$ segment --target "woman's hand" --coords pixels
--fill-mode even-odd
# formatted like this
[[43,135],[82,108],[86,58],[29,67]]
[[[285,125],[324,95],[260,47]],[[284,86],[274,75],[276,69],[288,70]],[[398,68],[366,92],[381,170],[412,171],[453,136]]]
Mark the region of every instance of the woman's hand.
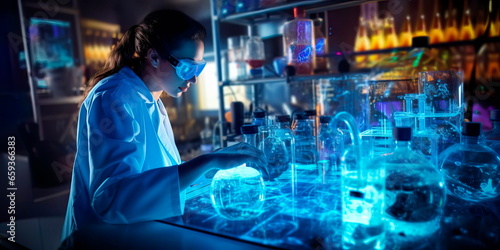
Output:
[[180,165],[178,169],[181,190],[183,190],[187,187],[200,176],[212,169],[227,169],[239,166],[247,162],[247,167],[252,167],[258,170],[262,174],[263,178],[267,178],[269,175],[267,168],[267,161],[264,153],[255,147],[245,143],[239,143],[229,147],[219,149],[211,153],[202,155]]
[[223,169],[227,169],[235,167],[247,163],[247,167],[253,167],[260,171],[264,177],[268,175],[267,166],[267,160],[263,152],[257,148],[247,143],[242,142],[237,144],[227,147],[219,149],[211,153],[215,159],[215,165],[213,165],[214,168]]

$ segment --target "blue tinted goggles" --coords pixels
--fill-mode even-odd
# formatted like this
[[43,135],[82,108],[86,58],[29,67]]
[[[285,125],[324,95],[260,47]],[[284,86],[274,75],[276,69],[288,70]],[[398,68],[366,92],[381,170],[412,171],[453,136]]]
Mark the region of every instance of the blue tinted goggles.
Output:
[[187,80],[191,79],[195,76],[199,76],[206,64],[206,61],[195,61],[191,59],[178,59],[173,56],[174,55],[168,54],[167,59],[170,63],[176,70],[177,75],[183,80]]

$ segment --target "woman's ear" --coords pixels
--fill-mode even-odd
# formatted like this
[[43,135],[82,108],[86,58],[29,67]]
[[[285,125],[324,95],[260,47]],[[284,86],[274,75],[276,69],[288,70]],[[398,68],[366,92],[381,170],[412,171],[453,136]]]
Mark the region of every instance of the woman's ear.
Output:
[[154,68],[157,68],[159,63],[160,59],[157,53],[154,49],[149,49],[148,52],[148,58],[151,64]]

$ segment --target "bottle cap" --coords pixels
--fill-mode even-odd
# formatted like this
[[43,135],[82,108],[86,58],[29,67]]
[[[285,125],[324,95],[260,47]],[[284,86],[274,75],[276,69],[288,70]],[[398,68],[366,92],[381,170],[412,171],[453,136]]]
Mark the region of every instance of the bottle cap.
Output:
[[413,48],[424,47],[429,47],[430,41],[429,36],[417,36],[412,38],[412,46]]
[[258,127],[260,126],[256,125],[247,124],[242,126],[241,127],[240,129],[242,134],[257,134],[258,132]]
[[412,130],[411,127],[396,127],[394,128],[393,129],[393,134],[394,140],[399,141],[411,141],[412,134]]
[[317,112],[316,114],[316,110],[305,110],[304,112],[306,116],[316,116]]
[[276,116],[276,121],[279,122],[290,122],[291,119],[289,115],[278,115],[280,116]]
[[500,121],[500,110],[496,109],[498,110],[491,110],[490,113],[490,120],[493,121]]
[[304,113],[298,113],[296,114],[295,115],[295,119],[299,120],[308,119],[308,116]]
[[254,111],[253,113],[253,117],[256,118],[264,118],[266,114],[265,115],[265,111]]
[[294,16],[296,18],[304,18],[306,16],[305,13],[304,9],[299,7],[295,7],[293,10]]
[[331,116],[320,116],[320,123],[330,123],[330,122],[332,118]]
[[467,136],[479,136],[481,132],[481,130],[482,124],[477,122],[464,122],[462,125],[462,135]]

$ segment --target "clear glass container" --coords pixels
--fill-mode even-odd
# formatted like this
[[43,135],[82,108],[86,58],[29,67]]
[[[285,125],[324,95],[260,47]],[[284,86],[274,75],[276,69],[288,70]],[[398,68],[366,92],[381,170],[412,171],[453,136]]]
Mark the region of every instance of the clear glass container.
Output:
[[204,154],[209,153],[213,151],[212,136],[212,130],[210,127],[210,121],[209,117],[205,117],[204,123],[204,127],[200,133],[201,142],[200,149],[202,154]]
[[228,54],[228,79],[232,81],[241,80],[246,79],[247,75],[246,64],[243,58],[243,54],[245,50],[244,44],[246,36],[233,36],[227,38],[228,48],[227,52]]
[[448,190],[448,193],[462,199],[470,201],[482,201],[494,198],[498,196],[500,191],[500,159],[497,153],[489,147],[479,143],[479,138],[481,131],[481,123],[469,122],[463,123],[461,143],[450,147],[440,154],[439,159],[439,163],[440,169],[445,177]]
[[263,212],[263,207],[265,200],[265,185],[261,173],[256,169],[242,165],[226,170],[219,170],[212,179],[210,193],[212,204],[217,213],[222,217],[229,220],[245,220],[257,217]]
[[318,145],[318,162],[317,160],[318,169],[323,181],[323,183],[328,176],[339,171],[341,152],[343,152],[344,142],[342,132],[338,129],[331,128],[330,123],[333,116],[320,116],[319,118],[320,122],[317,141]]
[[393,135],[395,142],[395,147],[392,152],[375,159],[371,164],[376,165],[383,166],[386,172],[385,191],[385,210],[387,225],[387,229],[392,235],[396,241],[413,241],[431,235],[439,229],[440,225],[440,221],[446,199],[446,189],[444,179],[437,167],[420,154],[413,151],[411,147],[412,131],[411,127],[395,127],[393,130]]
[[384,216],[385,169],[381,166],[371,164],[367,164],[368,158],[366,154],[361,154],[361,146],[349,146],[342,156],[341,175],[342,218],[342,245],[343,249],[385,249],[386,235]]
[[265,62],[264,44],[261,38],[257,36],[252,36],[246,43],[245,47],[244,58],[245,61],[249,67],[250,77],[255,78],[259,78],[263,77],[264,71],[263,67]]
[[265,111],[254,111],[253,114],[253,118],[251,123],[254,125],[261,126],[266,126],[267,124],[266,114]]
[[316,174],[316,146],[313,128],[310,123],[307,116],[303,113],[299,113],[295,115],[295,121],[292,127],[295,139],[296,148],[295,152],[296,168],[299,176],[302,175],[307,175]]
[[500,154],[500,110],[491,110],[490,113],[490,119],[492,123],[492,129],[489,131],[484,133],[484,138],[486,145],[493,149],[499,156]]
[[294,10],[294,19],[285,23],[283,27],[283,42],[284,54],[287,58],[288,64],[295,67],[297,75],[310,75],[314,73],[315,55],[314,28],[314,21],[305,17],[305,11],[297,6]]
[[276,135],[276,126],[274,126],[269,128],[269,134],[266,138],[261,141],[259,145],[259,149],[263,152],[266,157],[268,164],[267,169],[270,176],[264,176],[264,179],[274,183],[276,183],[275,177],[276,179],[284,172],[289,169],[290,153],[287,148],[284,141]]

